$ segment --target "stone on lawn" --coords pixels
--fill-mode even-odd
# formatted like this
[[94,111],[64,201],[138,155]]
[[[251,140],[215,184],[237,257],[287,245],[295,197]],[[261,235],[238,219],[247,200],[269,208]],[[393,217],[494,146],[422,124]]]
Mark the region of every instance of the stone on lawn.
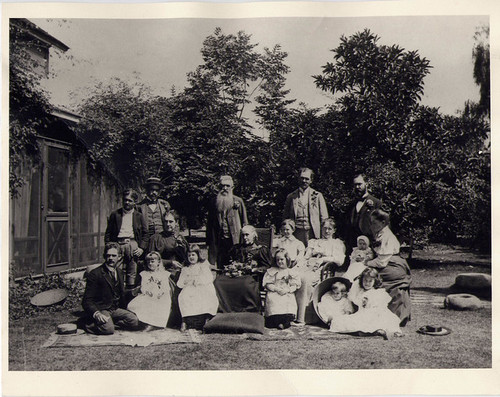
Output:
[[457,275],[455,282],[455,286],[467,289],[487,290],[491,289],[492,280],[491,275],[480,273],[465,273]]
[[481,308],[482,306],[480,299],[473,295],[469,294],[451,294],[446,297],[444,301],[444,307],[453,310],[476,310]]

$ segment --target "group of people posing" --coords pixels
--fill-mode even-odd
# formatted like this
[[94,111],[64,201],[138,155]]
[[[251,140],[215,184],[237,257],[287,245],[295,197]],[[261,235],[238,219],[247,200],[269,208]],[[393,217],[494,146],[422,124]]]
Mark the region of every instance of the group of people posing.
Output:
[[[87,331],[99,334],[113,334],[115,325],[130,329],[153,329],[167,327],[202,329],[205,323],[218,312],[264,312],[266,327],[282,329],[316,322],[318,318],[312,304],[313,291],[322,279],[333,276],[340,266],[348,269],[342,277],[329,278],[332,289],[322,297],[316,310],[333,332],[373,332],[387,334],[400,334],[400,329],[410,318],[410,304],[409,291],[411,276],[408,264],[399,255],[400,244],[389,228],[389,215],[380,201],[369,193],[365,175],[357,174],[353,179],[355,198],[349,212],[345,242],[336,237],[336,223],[329,215],[323,194],[311,188],[313,171],[303,167],[299,172],[299,188],[287,196],[279,236],[274,239],[271,247],[258,243],[256,228],[248,224],[244,200],[233,194],[233,179],[227,175],[220,178],[219,192],[210,203],[206,227],[206,241],[208,249],[208,260],[204,258],[198,245],[188,243],[180,233],[178,215],[165,200],[158,198],[163,185],[157,177],[148,178],[145,185],[146,198],[138,203],[134,190],[126,190],[123,195],[123,207],[110,215],[105,236],[104,264],[88,273],[83,305],[88,316]],[[261,300],[265,294],[264,311]]]

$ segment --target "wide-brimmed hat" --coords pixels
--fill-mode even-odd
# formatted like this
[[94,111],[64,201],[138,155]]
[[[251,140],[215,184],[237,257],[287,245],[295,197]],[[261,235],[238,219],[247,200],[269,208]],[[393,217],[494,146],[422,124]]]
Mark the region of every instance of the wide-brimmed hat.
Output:
[[426,325],[421,327],[416,331],[419,333],[427,335],[436,336],[440,336],[447,335],[451,333],[451,329],[442,326],[436,325]]
[[313,296],[312,294],[313,302],[313,306],[315,311],[318,316],[326,325],[328,319],[324,319],[320,314],[318,308],[318,304],[321,300],[322,296],[331,289],[331,287],[334,283],[339,282],[345,285],[348,291],[352,285],[351,281],[346,278],[342,277],[333,277],[326,279],[317,285],[313,291]]
[[38,294],[31,298],[30,303],[35,306],[42,307],[48,306],[63,302],[69,295],[69,291],[65,289],[50,289],[52,290],[45,291]]
[[161,187],[163,187],[164,186],[160,178],[156,177],[149,177],[144,184],[144,187],[147,187],[151,185],[157,185]]

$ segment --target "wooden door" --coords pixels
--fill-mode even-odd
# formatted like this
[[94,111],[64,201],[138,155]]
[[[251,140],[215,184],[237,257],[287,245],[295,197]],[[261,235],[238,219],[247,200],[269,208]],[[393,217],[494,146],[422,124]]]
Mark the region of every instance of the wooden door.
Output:
[[69,147],[62,144],[50,142],[45,142],[43,146],[43,193],[42,216],[42,253],[43,267],[44,271],[48,272],[64,270],[70,267],[70,178]]

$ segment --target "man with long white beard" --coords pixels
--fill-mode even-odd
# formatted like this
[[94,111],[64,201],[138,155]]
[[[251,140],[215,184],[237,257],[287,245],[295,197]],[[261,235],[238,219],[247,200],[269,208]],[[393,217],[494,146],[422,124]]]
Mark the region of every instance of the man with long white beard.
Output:
[[206,233],[206,240],[209,251],[209,262],[221,269],[228,264],[229,260],[228,253],[232,246],[239,243],[241,227],[248,223],[246,210],[244,202],[240,197],[233,195],[234,184],[231,176],[225,175],[220,177],[220,190],[218,194],[210,203],[208,210],[208,215]]

